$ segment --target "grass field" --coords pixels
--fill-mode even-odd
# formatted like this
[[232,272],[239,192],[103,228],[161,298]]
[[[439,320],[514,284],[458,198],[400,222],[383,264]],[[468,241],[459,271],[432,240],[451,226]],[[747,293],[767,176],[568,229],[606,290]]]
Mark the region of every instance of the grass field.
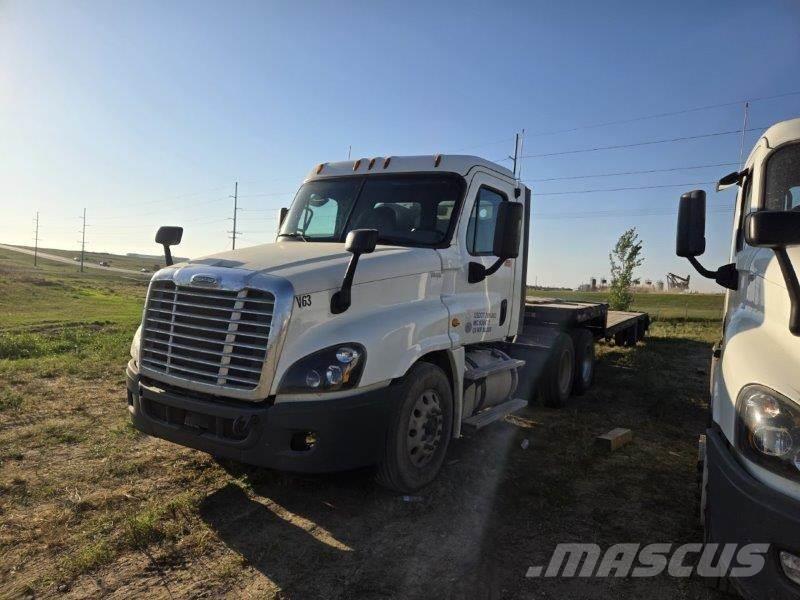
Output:
[[[596,388],[559,411],[534,405],[476,435],[453,441],[441,477],[410,502],[375,486],[370,470],[330,476],[298,476],[242,466],[139,434],[128,424],[123,376],[130,340],[141,313],[145,284],[105,273],[77,275],[69,265],[45,265],[34,271],[25,256],[0,254],[0,597],[227,597],[302,598],[403,597],[494,598],[713,598],[698,581],[677,579],[533,580],[523,577],[529,565],[545,564],[558,542],[695,542],[701,540],[695,512],[695,442],[704,426],[708,352],[719,331],[718,320],[703,320],[716,307],[705,297],[690,296],[688,315],[663,313],[645,343],[631,349],[601,344]],[[630,427],[635,441],[611,455],[594,446],[594,437],[614,427]]]

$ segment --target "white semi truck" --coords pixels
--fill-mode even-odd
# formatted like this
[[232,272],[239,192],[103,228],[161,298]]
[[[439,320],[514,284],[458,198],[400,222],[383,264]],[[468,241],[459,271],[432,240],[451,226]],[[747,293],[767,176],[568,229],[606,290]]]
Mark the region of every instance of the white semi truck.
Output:
[[761,573],[741,580],[720,579],[713,582],[721,587],[733,586],[749,598],[800,598],[800,289],[796,271],[800,266],[800,118],[771,126],[756,143],[742,170],[723,177],[716,188],[738,185],[733,227],[730,263],[710,272],[696,260],[705,250],[705,192],[697,190],[683,195],[680,201],[676,249],[679,256],[687,257],[700,273],[727,288],[722,338],[713,351],[711,375],[709,427],[701,441],[701,516],[707,541],[719,543],[770,543],[770,555]]
[[170,246],[181,242],[182,228],[162,227],[157,234],[169,265],[152,276],[141,326],[134,339],[127,371],[128,408],[135,426],[148,434],[239,461],[290,471],[321,472],[377,465],[379,482],[395,490],[414,491],[429,483],[441,468],[450,439],[502,418],[536,396],[553,407],[592,385],[595,339],[604,338],[633,345],[648,329],[647,315],[609,313],[605,304],[525,300],[531,193],[507,169],[477,157],[437,155],[377,158],[320,164],[311,171],[288,210],[281,210],[281,227],[275,242],[172,265]]

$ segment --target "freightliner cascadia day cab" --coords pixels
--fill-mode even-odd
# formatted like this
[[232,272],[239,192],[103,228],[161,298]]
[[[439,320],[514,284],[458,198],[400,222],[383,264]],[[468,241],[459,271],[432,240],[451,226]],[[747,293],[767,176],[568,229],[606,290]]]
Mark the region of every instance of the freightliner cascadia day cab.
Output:
[[145,433],[242,462],[290,471],[322,472],[377,465],[378,480],[392,490],[413,491],[429,483],[440,470],[450,439],[502,418],[525,405],[534,394],[553,407],[586,390],[593,381],[594,339],[613,337],[623,343],[636,343],[647,327],[646,315],[622,315],[609,324],[607,305],[525,301],[530,193],[506,168],[473,156],[381,157],[319,165],[308,175],[289,210],[282,209],[280,230],[275,242],[172,265],[170,246],[181,242],[181,227],[161,227],[155,241],[163,245],[168,266],[151,277],[142,323],[133,341],[127,373],[128,408],[135,426]]
[[700,444],[702,477],[701,516],[707,541],[722,543],[770,543],[770,554],[760,574],[737,581],[724,578],[713,583],[725,588],[732,586],[749,598],[800,598],[800,289],[796,272],[800,264],[800,118],[772,125],[757,142],[742,170],[723,177],[716,188],[738,186],[731,249],[731,262],[711,272],[696,260],[705,250],[705,192],[693,190],[680,199],[676,254],[688,258],[699,272],[727,289],[721,342],[714,347],[711,370],[709,426]]

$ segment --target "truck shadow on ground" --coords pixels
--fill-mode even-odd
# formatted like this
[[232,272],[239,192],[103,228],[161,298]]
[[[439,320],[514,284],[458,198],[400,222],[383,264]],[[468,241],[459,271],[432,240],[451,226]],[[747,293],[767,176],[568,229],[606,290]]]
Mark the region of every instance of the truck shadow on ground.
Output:
[[[507,597],[634,598],[711,597],[698,582],[661,577],[647,580],[525,579],[528,565],[546,564],[556,543],[568,541],[595,542],[605,546],[621,542],[680,542],[701,541],[695,517],[695,439],[704,428],[709,344],[686,338],[655,337],[635,348],[603,347],[598,365],[597,386],[581,398],[574,398],[560,411],[535,405],[466,439],[453,440],[440,478],[409,501],[374,484],[371,470],[320,476],[290,475],[222,461],[232,480],[201,502],[200,515],[222,541],[290,598],[398,597],[493,598]],[[600,451],[593,444],[594,437],[618,425],[634,430],[634,442],[613,454]]]

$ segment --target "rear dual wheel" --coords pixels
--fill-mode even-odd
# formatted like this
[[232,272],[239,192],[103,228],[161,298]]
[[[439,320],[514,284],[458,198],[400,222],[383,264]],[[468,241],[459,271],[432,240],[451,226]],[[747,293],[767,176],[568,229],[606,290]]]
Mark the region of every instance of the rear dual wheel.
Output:
[[540,395],[545,406],[556,408],[562,407],[571,394],[582,395],[590,388],[593,382],[595,357],[594,346],[594,339],[590,331],[583,329],[576,329],[569,335],[560,332],[554,339],[550,351],[548,362],[544,370],[540,387]]
[[575,375],[575,351],[571,336],[559,332],[554,339],[550,350],[550,354],[541,379],[539,390],[543,404],[548,407],[557,408],[562,407],[572,392]]

